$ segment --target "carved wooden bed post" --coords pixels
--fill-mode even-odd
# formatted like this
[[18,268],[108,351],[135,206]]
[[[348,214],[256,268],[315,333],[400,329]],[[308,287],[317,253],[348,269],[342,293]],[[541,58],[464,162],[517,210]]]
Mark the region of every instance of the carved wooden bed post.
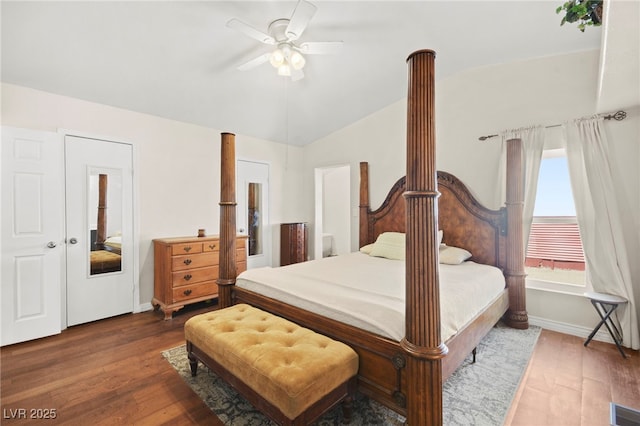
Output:
[[508,238],[507,244],[505,277],[509,291],[509,309],[505,315],[505,322],[514,329],[528,329],[528,315],[526,309],[525,276],[524,266],[525,260],[523,230],[522,222],[524,199],[524,189],[522,160],[522,141],[518,139],[509,139],[507,143],[507,191],[506,198]]
[[221,178],[220,209],[220,221],[219,242],[220,246],[219,257],[219,277],[216,282],[219,288],[219,307],[224,308],[232,305],[232,288],[235,283],[237,275],[236,262],[236,217],[235,170],[235,134],[229,133],[221,133]]
[[435,51],[421,50],[411,54],[408,59],[409,71],[407,126],[407,169],[405,198],[406,202],[406,335],[400,344],[407,354],[408,405],[407,410],[407,422],[411,425],[442,425],[442,359],[449,351],[441,339],[440,305],[438,263],[438,240],[437,173],[435,165],[435,74]]
[[369,181],[368,170],[368,162],[360,162],[360,219],[359,224],[360,228],[359,237],[359,248],[369,243],[365,237],[368,236],[368,222],[367,217],[370,205],[369,204],[369,189],[368,185]]
[[107,198],[108,176],[107,174],[99,174],[98,199],[97,232],[96,230],[95,245],[96,249],[103,250],[105,247],[105,243],[107,236]]

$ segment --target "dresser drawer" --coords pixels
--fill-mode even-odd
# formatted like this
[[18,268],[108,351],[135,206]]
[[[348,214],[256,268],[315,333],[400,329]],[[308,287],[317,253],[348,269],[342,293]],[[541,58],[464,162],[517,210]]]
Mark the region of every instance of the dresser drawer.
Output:
[[186,286],[177,287],[173,289],[173,303],[184,301],[189,299],[201,297],[206,296],[216,297],[218,293],[218,287],[215,281],[210,281]]
[[214,251],[219,252],[219,241],[215,240],[217,241],[207,241],[202,243],[202,251],[205,252],[210,252]]
[[219,264],[219,256],[218,252],[207,252],[193,255],[172,256],[172,271],[177,271],[208,266],[214,266]]
[[179,255],[192,254],[201,253],[203,250],[203,246],[202,242],[189,242],[185,243],[175,244],[171,247],[173,256]]
[[188,285],[217,279],[219,271],[218,266],[210,266],[212,267],[207,267],[188,270],[175,272],[172,273],[172,282],[174,287]]

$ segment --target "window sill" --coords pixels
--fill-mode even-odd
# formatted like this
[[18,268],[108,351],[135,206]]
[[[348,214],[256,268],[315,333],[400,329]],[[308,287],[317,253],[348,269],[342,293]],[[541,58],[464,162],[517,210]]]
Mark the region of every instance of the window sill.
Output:
[[586,291],[588,291],[587,286],[583,285],[549,281],[527,278],[525,285],[526,289],[530,289],[542,291],[553,292],[563,294],[583,296]]

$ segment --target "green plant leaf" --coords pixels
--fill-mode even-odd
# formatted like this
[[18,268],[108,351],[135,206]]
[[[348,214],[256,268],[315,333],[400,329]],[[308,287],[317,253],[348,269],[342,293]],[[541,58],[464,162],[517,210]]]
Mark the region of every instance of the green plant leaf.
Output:
[[601,26],[601,18],[597,10],[601,8],[603,0],[568,0],[560,6],[556,8],[556,14],[560,14],[564,10],[565,14],[561,21],[560,26],[564,25],[566,22],[575,23],[577,22],[578,29],[583,33],[587,26]]
[[575,7],[575,12],[578,16],[582,17],[586,15],[588,13],[588,9],[587,8],[584,4],[580,4]]

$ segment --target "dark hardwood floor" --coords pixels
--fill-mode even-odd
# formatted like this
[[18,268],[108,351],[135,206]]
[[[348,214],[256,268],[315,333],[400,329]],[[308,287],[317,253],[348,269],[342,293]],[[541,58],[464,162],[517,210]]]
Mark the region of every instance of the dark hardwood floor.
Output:
[[121,316],[70,328],[55,336],[1,348],[1,387],[2,425],[32,424],[30,419],[7,419],[19,409],[25,409],[28,418],[32,409],[55,409],[56,419],[41,422],[47,424],[99,425],[131,424],[150,425],[191,425],[196,424],[223,425],[208,407],[199,399],[162,356],[161,351],[184,344],[183,323],[193,315],[210,310],[211,305],[194,309],[185,308],[167,322],[159,312],[147,312]]
[[[43,424],[101,425],[125,424],[156,425],[222,424],[190,389],[161,355],[161,351],[183,344],[183,323],[192,316],[212,309],[208,304],[177,312],[172,320],[163,321],[160,313],[154,312],[126,315],[70,328],[59,335],[1,348],[1,404],[3,425],[33,424],[30,414],[43,415],[54,408],[56,419],[42,420]],[[543,330],[507,420],[507,425],[609,425],[609,400],[640,409],[640,358],[637,351],[627,351],[629,358],[624,361],[613,345],[594,341],[585,349],[580,338]],[[26,419],[15,418],[26,414]]]

